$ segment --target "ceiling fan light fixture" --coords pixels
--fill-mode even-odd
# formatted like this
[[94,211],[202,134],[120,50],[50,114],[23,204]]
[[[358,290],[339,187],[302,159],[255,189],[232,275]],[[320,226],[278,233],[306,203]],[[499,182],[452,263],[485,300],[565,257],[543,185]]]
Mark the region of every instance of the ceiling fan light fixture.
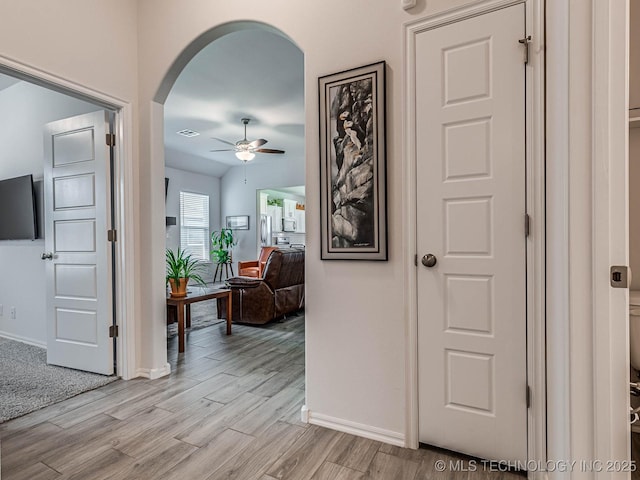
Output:
[[243,150],[241,151],[237,151],[235,154],[238,159],[244,162],[250,161],[254,159],[256,154],[252,152],[247,150]]

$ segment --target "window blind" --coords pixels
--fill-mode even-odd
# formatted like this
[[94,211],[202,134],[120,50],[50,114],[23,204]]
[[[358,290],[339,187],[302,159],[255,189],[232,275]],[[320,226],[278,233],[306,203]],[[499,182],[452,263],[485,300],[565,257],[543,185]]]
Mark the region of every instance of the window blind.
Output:
[[195,258],[202,260],[209,260],[209,196],[195,193],[185,192],[180,192],[180,247]]

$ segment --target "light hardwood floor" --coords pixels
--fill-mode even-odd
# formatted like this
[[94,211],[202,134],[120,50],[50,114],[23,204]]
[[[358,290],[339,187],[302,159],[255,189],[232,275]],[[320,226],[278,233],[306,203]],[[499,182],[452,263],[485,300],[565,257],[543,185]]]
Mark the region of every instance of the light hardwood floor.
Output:
[[426,449],[409,450],[302,423],[300,419],[300,408],[304,400],[304,318],[300,316],[262,328],[234,325],[234,334],[227,338],[223,324],[188,334],[186,352],[177,354],[177,337],[167,342],[172,375],[153,381],[141,379],[117,382],[0,425],[2,480],[116,480],[147,479],[214,480],[218,479],[257,480],[356,480],[489,479],[514,480],[524,478],[514,473],[434,471],[436,459],[454,463],[460,458],[443,451]]

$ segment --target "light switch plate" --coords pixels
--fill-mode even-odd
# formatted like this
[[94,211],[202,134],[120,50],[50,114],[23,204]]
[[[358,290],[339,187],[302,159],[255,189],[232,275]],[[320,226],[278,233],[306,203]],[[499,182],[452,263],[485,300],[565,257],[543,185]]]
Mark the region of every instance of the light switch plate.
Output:
[[416,4],[417,0],[401,0],[402,7],[406,10],[410,9],[416,6]]

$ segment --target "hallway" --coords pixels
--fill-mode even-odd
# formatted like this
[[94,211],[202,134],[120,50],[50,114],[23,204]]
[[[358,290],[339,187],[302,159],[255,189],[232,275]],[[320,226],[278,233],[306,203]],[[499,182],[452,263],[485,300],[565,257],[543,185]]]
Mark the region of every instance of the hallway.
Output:
[[187,334],[186,352],[178,356],[176,336],[168,341],[168,355],[173,373],[168,377],[153,381],[140,379],[127,382],[119,381],[1,425],[2,479],[9,480],[187,479],[328,480],[517,479],[521,475],[506,473],[436,471],[436,460],[455,463],[459,459],[441,451],[423,449],[416,451],[392,446],[300,422],[300,409],[304,400],[304,319],[303,315],[262,328],[234,325],[233,336],[226,337],[223,324]]

